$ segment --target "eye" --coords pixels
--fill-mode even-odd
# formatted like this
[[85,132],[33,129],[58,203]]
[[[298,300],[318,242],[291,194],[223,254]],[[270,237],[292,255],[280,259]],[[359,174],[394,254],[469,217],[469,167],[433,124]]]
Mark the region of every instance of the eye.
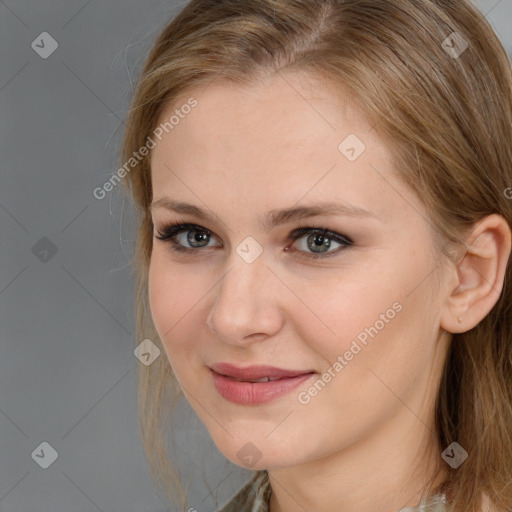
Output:
[[[157,232],[156,238],[163,241],[171,244],[171,249],[176,251],[193,252],[198,248],[208,247],[208,243],[211,236],[211,232],[205,228],[197,225],[184,223],[169,224],[163,228],[163,232]],[[187,243],[191,245],[188,247],[183,245]]]
[[[305,252],[307,257],[315,259],[315,258],[328,257],[339,252],[345,248],[353,245],[353,241],[344,235],[331,231],[325,228],[307,227],[302,227],[292,232],[291,237],[295,242],[300,241],[300,252]],[[333,242],[338,245],[337,250],[331,250]]]
[[[331,256],[338,253],[345,248],[354,245],[351,239],[344,235],[329,230],[325,228],[309,227],[302,227],[295,230],[290,234],[289,238],[295,242],[299,241],[300,250],[297,252],[304,253],[304,257],[313,259]],[[212,235],[211,231],[198,225],[183,223],[176,223],[165,226],[161,231],[157,231],[156,238],[164,242],[169,243],[173,251],[192,253],[198,253],[198,249],[210,247],[216,247],[209,244]],[[332,251],[333,243],[339,245]],[[289,247],[286,247],[285,251],[289,251]]]

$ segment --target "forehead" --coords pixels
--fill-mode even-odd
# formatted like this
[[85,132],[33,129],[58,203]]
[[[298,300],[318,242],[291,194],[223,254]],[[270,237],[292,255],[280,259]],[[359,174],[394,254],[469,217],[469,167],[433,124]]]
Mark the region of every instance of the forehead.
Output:
[[302,198],[334,200],[339,197],[353,204],[372,203],[377,215],[396,204],[397,192],[389,183],[397,180],[393,168],[391,149],[381,139],[352,100],[324,82],[297,74],[277,74],[261,83],[246,87],[218,81],[190,91],[162,113],[159,122],[165,122],[192,97],[197,101],[197,105],[181,115],[179,120],[153,149],[152,168],[153,197],[167,195],[190,201],[215,195],[221,202],[230,197],[231,204],[246,208],[266,205],[267,209],[296,203]]
[[[192,96],[199,104],[175,126],[166,138],[169,146],[181,147],[179,143],[186,138],[188,147],[193,145],[195,150],[213,157],[223,156],[227,151],[235,155],[249,153],[251,145],[275,150],[271,157],[278,157],[278,149],[294,148],[297,152],[315,147],[317,155],[323,152],[337,149],[337,141],[346,130],[362,134],[370,129],[365,123],[363,113],[358,111],[351,98],[335,90],[333,86],[319,81],[311,75],[290,73],[280,73],[250,85],[239,85],[228,82],[213,82],[203,87],[192,89],[162,113],[158,122],[163,123]],[[164,143],[154,153],[159,153]],[[319,145],[321,138],[324,144]]]

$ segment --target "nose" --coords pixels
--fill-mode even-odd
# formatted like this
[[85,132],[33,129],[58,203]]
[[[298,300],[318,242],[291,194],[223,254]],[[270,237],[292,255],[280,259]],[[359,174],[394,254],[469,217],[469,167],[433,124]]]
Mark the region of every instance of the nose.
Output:
[[278,333],[284,322],[284,310],[280,298],[286,299],[283,294],[283,285],[266,265],[262,256],[251,263],[246,262],[235,254],[228,271],[216,288],[216,294],[214,303],[208,315],[207,324],[213,333],[224,342],[235,345],[245,345],[252,341],[262,341]]

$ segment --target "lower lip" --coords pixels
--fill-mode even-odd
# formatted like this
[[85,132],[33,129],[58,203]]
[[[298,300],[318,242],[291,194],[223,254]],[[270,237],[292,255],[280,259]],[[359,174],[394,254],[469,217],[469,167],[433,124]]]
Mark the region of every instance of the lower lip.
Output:
[[307,374],[301,375],[291,378],[285,378],[274,381],[263,382],[259,383],[245,382],[238,381],[219,374],[211,370],[213,376],[214,384],[217,390],[222,397],[234,403],[244,405],[254,405],[266,403],[285,395],[315,375],[316,374]]

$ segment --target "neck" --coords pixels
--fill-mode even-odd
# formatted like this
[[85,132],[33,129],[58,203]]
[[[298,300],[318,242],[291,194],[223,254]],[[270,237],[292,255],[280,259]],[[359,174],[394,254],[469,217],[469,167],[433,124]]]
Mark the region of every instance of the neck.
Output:
[[270,512],[291,512],[313,510],[317,512],[354,512],[375,512],[376,508],[382,512],[395,512],[405,507],[418,506],[429,483],[434,488],[443,481],[447,473],[434,432],[405,407],[402,415],[394,418],[370,438],[323,458],[296,466],[268,470],[272,491],[270,503]]

